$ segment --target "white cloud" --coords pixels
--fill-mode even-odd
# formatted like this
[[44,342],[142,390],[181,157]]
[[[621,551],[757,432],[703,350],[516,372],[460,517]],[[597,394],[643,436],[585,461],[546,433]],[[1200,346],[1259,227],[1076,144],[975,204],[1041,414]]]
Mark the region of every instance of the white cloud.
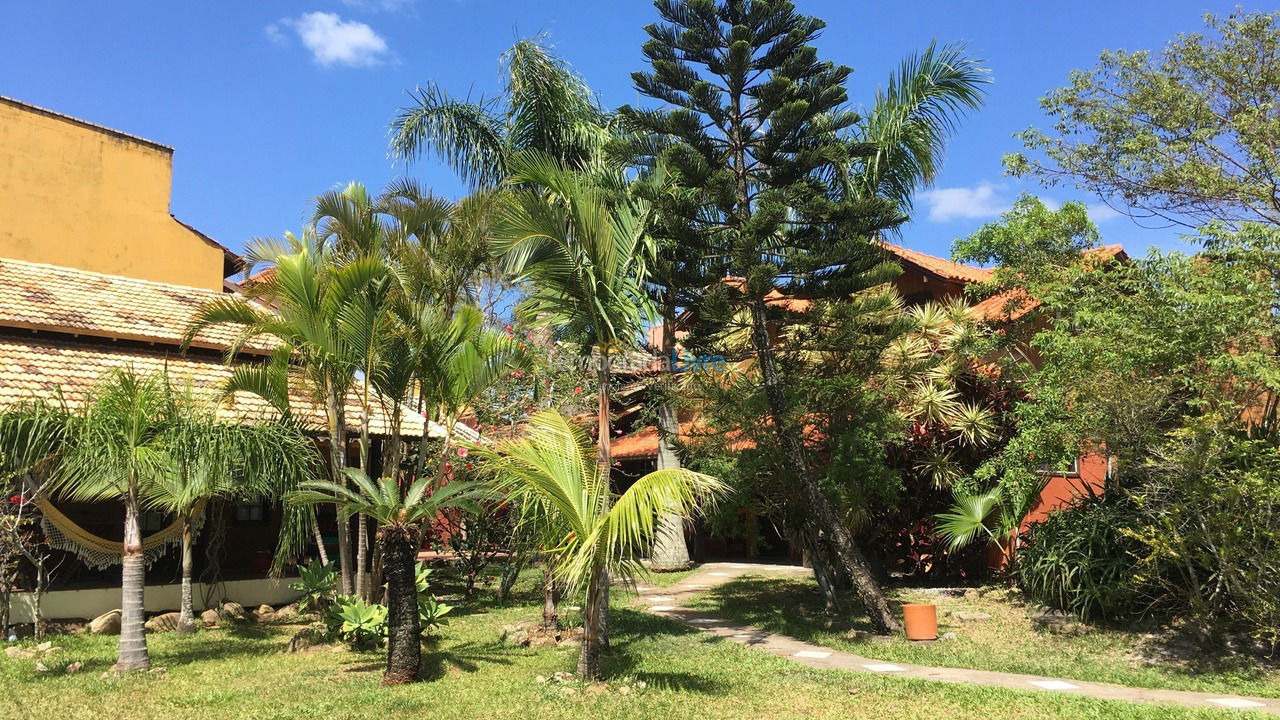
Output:
[[1010,203],[998,193],[1001,187],[988,182],[983,182],[974,187],[938,188],[921,193],[920,197],[929,208],[929,219],[934,222],[946,222],[957,218],[972,219],[982,219],[994,217],[1009,209]]
[[1088,204],[1086,207],[1089,218],[1096,224],[1100,224],[1107,221],[1121,216],[1123,214],[1104,203],[1098,203],[1094,204]]
[[325,67],[340,65],[356,67],[367,67],[381,64],[389,51],[386,41],[367,24],[356,21],[345,21],[337,13],[319,12],[310,12],[293,19],[285,19],[266,28],[267,36],[278,42],[284,42],[284,33],[280,26],[291,28],[305,47],[310,50],[316,62]]
[[342,0],[343,4],[349,7],[361,10],[377,12],[396,12],[410,8],[415,4],[417,0]]

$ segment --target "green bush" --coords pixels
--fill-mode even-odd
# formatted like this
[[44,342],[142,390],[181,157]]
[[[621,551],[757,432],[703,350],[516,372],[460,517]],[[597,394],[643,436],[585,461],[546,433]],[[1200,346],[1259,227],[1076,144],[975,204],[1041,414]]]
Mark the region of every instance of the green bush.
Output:
[[302,594],[298,601],[299,610],[303,612],[324,612],[334,599],[337,579],[337,573],[332,564],[323,564],[313,561],[299,565],[299,582],[290,584],[289,588]]
[[1142,550],[1141,544],[1128,534],[1138,523],[1137,511],[1133,504],[1119,494],[1085,497],[1077,506],[1053,513],[1046,519],[1033,525],[1022,537],[1015,568],[1016,578],[1027,597],[1046,606],[1073,614],[1090,621],[1122,619],[1141,613],[1150,604],[1145,585],[1136,575],[1135,555]]
[[354,647],[369,649],[380,645],[387,632],[387,610],[385,606],[374,603],[367,603],[356,596],[338,596],[325,614],[325,622],[331,636],[336,637]]

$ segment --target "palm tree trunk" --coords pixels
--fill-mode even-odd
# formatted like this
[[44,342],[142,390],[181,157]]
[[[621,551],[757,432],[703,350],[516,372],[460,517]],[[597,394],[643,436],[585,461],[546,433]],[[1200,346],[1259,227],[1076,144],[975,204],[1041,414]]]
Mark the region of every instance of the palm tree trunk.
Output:
[[329,565],[329,560],[322,533],[319,527],[318,517],[313,514],[311,526],[312,525],[313,536],[316,544],[319,557],[321,561],[322,565]]
[[118,659],[114,669],[120,672],[151,669],[144,629],[145,558],[142,547],[139,519],[140,510],[137,487],[131,487],[125,498],[125,513],[122,567],[122,598],[121,631],[118,650]]
[[543,570],[543,588],[544,600],[542,612],[542,627],[548,631],[554,631],[560,629],[558,610],[559,595],[555,579],[548,560]]
[[192,591],[192,530],[189,518],[184,518],[182,531],[181,550],[182,579],[180,607],[180,617],[176,629],[179,633],[190,633],[195,631]]
[[[336,388],[331,380],[326,382],[326,399],[330,445],[330,469],[332,480],[335,484],[346,486],[346,480],[344,475],[346,442],[344,413]],[[340,584],[342,595],[350,595],[353,591],[350,545],[350,529],[349,522],[343,518],[341,509],[335,505],[335,514],[337,522],[338,557]]]
[[760,297],[751,302],[752,329],[751,336],[774,428],[779,438],[784,458],[799,485],[800,497],[821,530],[826,533],[834,553],[867,611],[872,625],[882,633],[897,632],[899,625],[863,554],[854,541],[852,534],[840,519],[829,499],[819,486],[810,468],[801,429],[788,422],[786,416],[787,403],[768,328],[765,304]]
[[[611,454],[610,365],[611,357],[607,351],[602,351],[600,355],[597,375],[598,389],[597,429],[598,435],[598,467],[603,488],[602,494],[603,500],[602,514],[607,513],[611,505],[611,475],[612,463]],[[596,625],[599,647],[607,648],[609,644],[608,633],[608,619],[610,579],[607,566],[599,570],[599,581],[596,590],[600,597],[595,600],[599,603],[596,621]]]
[[382,685],[400,685],[414,682],[418,679],[421,661],[421,630],[415,579],[416,548],[413,533],[406,534],[391,528],[385,528],[380,542],[387,583],[386,601],[388,612],[388,653],[386,670],[382,681]]
[[599,588],[605,578],[599,567],[592,574],[587,587],[584,611],[584,633],[577,668],[577,675],[584,680],[597,680],[600,675],[599,661],[601,646],[601,624],[604,608],[600,601],[603,594]]
[[[368,531],[367,520],[364,514],[359,514],[357,520],[357,534],[355,590],[356,595],[367,600],[372,593],[368,585],[367,569],[368,543]],[[361,469],[372,478],[374,474],[370,465],[370,432],[369,371],[366,367],[363,385],[359,449]]]

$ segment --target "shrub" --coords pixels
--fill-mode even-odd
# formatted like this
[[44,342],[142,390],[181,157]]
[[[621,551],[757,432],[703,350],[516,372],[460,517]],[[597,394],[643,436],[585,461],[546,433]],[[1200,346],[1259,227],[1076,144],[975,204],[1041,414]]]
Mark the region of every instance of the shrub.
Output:
[[355,647],[369,649],[380,645],[387,632],[387,610],[385,606],[374,603],[367,603],[356,596],[337,596],[325,615],[325,622],[330,634]]
[[419,563],[416,570],[415,580],[418,597],[418,604],[422,635],[429,635],[431,631],[439,628],[444,622],[444,617],[453,611],[454,607],[438,600],[429,590],[429,577],[432,571],[423,563]]
[[289,588],[302,594],[298,601],[299,610],[303,612],[324,612],[334,599],[337,573],[332,564],[323,564],[313,561],[299,565],[299,582],[290,584]]
[[1046,606],[1073,614],[1090,621],[1120,619],[1141,613],[1149,603],[1146,585],[1136,575],[1136,557],[1142,550],[1141,544],[1127,533],[1139,522],[1135,505],[1117,492],[1104,496],[1087,496],[1075,507],[1058,511],[1034,525],[1023,535],[1014,569],[1018,583],[1028,597]]

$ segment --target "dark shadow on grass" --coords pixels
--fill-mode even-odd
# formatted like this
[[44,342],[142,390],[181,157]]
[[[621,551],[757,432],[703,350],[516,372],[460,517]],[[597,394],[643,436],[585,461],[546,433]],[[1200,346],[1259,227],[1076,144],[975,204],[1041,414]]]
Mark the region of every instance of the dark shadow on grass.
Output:
[[444,677],[451,668],[461,672],[477,672],[486,664],[509,665],[513,662],[500,645],[493,643],[481,643],[473,641],[443,650],[437,650],[425,645],[423,649],[420,679],[426,681],[434,680]]
[[837,618],[827,613],[823,596],[815,583],[793,578],[745,576],[706,590],[694,607],[729,620],[803,640],[810,640],[825,632],[874,632],[869,620],[856,598],[847,596],[843,598],[849,612]]
[[[673,636],[680,637],[700,635],[699,631],[677,621],[634,609],[622,607],[612,607],[609,614],[610,647],[602,653],[602,671],[606,679],[630,676],[643,681],[654,687],[713,695],[726,695],[729,691],[724,685],[693,673],[643,671],[639,656],[631,650],[637,641],[660,636]],[[708,641],[719,641],[707,635]]]

